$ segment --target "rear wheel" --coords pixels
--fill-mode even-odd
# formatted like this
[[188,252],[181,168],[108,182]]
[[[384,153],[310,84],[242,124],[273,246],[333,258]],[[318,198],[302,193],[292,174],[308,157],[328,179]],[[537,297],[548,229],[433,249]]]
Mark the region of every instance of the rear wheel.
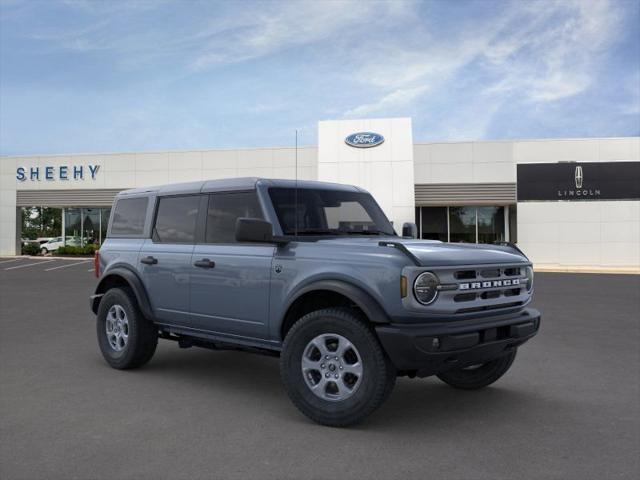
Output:
[[441,373],[437,375],[438,378],[452,387],[460,389],[473,390],[485,387],[493,383],[503,376],[510,368],[516,356],[517,349],[515,348],[508,353],[496,359],[483,363]]
[[107,291],[100,302],[97,317],[97,331],[98,341],[102,354],[109,365],[117,369],[129,369],[141,366],[148,362],[152,357],[157,347],[158,337],[157,327],[143,316],[139,309],[134,295],[130,290],[121,288],[114,288]]
[[281,356],[281,373],[285,387],[292,401],[301,412],[311,419],[323,425],[341,427],[358,423],[380,406],[391,392],[395,383],[396,372],[369,326],[352,310],[345,308],[330,308],[313,312],[300,319],[287,334]]

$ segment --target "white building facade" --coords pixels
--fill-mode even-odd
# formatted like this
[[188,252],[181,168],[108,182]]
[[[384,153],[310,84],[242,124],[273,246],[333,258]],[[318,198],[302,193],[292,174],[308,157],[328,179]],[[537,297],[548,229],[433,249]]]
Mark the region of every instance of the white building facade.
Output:
[[410,118],[319,121],[317,147],[294,147],[221,150],[0,157],[0,255],[20,254],[21,208],[36,206],[61,208],[64,235],[98,242],[103,239],[114,195],[123,189],[197,180],[245,176],[331,181],[358,185],[371,192],[399,231],[405,222],[417,223],[419,237],[454,242],[477,242],[512,241],[525,251],[537,266],[552,269],[583,269],[640,272],[640,137],[476,142],[413,142]]

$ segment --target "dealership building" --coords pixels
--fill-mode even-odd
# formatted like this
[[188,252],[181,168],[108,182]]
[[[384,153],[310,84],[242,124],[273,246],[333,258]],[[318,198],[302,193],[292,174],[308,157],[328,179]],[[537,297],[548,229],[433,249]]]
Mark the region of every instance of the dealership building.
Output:
[[113,198],[120,190],[168,183],[245,176],[329,181],[358,185],[371,192],[399,232],[405,222],[416,222],[420,238],[454,242],[514,241],[539,268],[640,272],[640,137],[494,141],[434,142],[414,143],[410,118],[321,121],[318,125],[318,145],[302,147],[270,147],[245,149],[0,157],[0,255],[20,254],[22,207],[60,207],[63,237],[98,242],[104,238]]

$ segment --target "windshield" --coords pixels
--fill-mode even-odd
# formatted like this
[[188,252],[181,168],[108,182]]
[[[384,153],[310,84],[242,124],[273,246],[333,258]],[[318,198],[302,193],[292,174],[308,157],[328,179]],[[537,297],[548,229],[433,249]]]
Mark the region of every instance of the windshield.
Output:
[[290,188],[269,188],[269,194],[284,235],[294,235],[297,229],[298,235],[395,235],[393,228],[384,214],[371,195],[366,193],[325,189],[315,189],[303,188],[297,189],[297,226],[294,211],[294,206],[296,198],[296,189]]

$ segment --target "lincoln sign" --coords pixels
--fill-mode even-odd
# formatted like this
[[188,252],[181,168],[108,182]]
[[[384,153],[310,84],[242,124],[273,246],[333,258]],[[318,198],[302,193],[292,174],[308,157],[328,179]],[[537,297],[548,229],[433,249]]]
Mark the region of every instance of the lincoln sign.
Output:
[[617,200],[640,200],[640,162],[634,161],[627,162],[576,162],[532,164],[521,164],[517,166],[517,201],[554,201]]

